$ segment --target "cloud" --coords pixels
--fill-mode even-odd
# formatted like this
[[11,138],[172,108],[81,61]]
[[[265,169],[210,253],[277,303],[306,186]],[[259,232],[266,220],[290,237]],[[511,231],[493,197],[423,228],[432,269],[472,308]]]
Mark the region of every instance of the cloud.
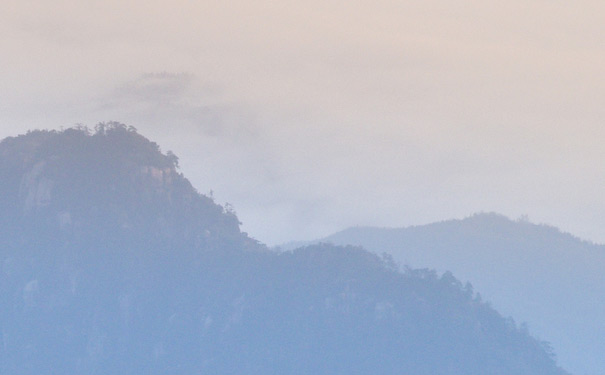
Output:
[[114,90],[111,94],[114,106],[119,103],[130,102],[143,103],[149,105],[160,105],[164,106],[178,104],[191,95],[190,91],[196,82],[195,75],[184,73],[171,73],[163,72],[161,73],[150,73],[144,74],[133,81],[121,85]]
[[191,137],[221,137],[228,138],[233,142],[240,142],[255,136],[259,129],[255,125],[254,114],[243,105],[231,102],[222,95],[222,90],[219,85],[204,82],[192,73],[176,73],[163,72],[159,73],[145,73],[134,79],[118,85],[107,93],[96,99],[98,104],[95,110],[105,116],[110,115],[120,118],[132,119],[148,127],[161,126],[170,126],[178,129],[178,133]]

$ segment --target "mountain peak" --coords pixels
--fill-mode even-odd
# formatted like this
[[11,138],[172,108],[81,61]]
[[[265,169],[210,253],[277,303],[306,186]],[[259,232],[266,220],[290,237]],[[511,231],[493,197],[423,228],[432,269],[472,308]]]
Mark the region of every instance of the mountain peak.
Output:
[[120,123],[113,122],[97,124],[94,131],[82,126],[59,131],[37,130],[15,137],[7,138],[0,143],[0,197],[1,221],[7,227],[18,221],[44,227],[51,231],[75,233],[94,230],[98,234],[118,233],[124,235],[136,235],[188,243],[200,247],[217,247],[216,241],[223,241],[227,238],[238,243],[255,243],[240,232],[238,219],[233,212],[217,204],[210,198],[198,193],[188,180],[178,171],[178,159],[172,152],[162,153],[159,146],[138,133],[136,129]]

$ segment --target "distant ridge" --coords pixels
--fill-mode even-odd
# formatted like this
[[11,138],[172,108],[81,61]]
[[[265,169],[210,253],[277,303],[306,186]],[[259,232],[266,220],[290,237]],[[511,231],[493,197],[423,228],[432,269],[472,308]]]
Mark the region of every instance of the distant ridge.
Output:
[[361,246],[373,252],[391,254],[398,262],[417,268],[431,268],[443,272],[448,270],[463,281],[470,281],[475,288],[502,313],[528,323],[531,332],[552,343],[563,366],[578,374],[597,374],[605,372],[605,325],[601,324],[605,311],[605,246],[586,241],[548,225],[537,225],[524,220],[514,221],[495,213],[480,213],[461,220],[448,220],[431,224],[398,228],[352,227],[314,242]]

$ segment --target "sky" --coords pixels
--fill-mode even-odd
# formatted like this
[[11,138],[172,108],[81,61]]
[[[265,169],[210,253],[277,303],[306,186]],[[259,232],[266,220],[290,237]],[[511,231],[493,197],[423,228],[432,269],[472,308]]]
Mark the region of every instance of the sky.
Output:
[[409,226],[493,211],[515,218],[525,215],[533,222],[551,224],[588,240],[605,243],[605,146],[605,69],[605,2],[595,0],[559,1],[392,0],[225,1],[3,0],[0,4],[0,138],[42,128],[56,129],[81,124],[92,126],[101,121],[117,121],[137,127],[139,132],[179,156],[182,171],[202,194],[212,193],[218,203],[232,203],[247,233],[268,244],[317,238],[352,225]]

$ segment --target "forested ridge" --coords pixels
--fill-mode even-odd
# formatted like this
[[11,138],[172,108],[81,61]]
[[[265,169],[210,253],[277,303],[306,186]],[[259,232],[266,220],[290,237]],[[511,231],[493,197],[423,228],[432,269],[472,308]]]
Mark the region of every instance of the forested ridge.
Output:
[[463,285],[450,272],[440,275],[428,269],[401,268],[389,256],[378,256],[358,247],[319,244],[277,253],[240,231],[237,215],[196,190],[178,170],[178,158],[123,124],[109,122],[92,130],[82,127],[56,131],[35,131],[0,141],[0,331],[0,374],[9,374],[371,374],[514,374],[551,375],[567,373],[558,367],[549,344],[540,341],[482,301],[470,284]]
[[462,280],[470,280],[478,291],[501,313],[528,324],[530,332],[552,343],[558,354],[560,364],[573,373],[582,374],[598,374],[605,366],[605,342],[601,339],[605,334],[605,327],[600,323],[605,312],[605,303],[602,298],[605,291],[603,272],[605,268],[605,246],[585,241],[550,225],[532,223],[526,218],[512,220],[497,213],[479,213],[460,220],[450,220],[423,225],[398,228],[355,227],[344,230],[317,241],[343,245],[361,246],[378,254],[385,252],[393,256],[397,261],[412,267],[432,267],[442,273],[448,270]]

